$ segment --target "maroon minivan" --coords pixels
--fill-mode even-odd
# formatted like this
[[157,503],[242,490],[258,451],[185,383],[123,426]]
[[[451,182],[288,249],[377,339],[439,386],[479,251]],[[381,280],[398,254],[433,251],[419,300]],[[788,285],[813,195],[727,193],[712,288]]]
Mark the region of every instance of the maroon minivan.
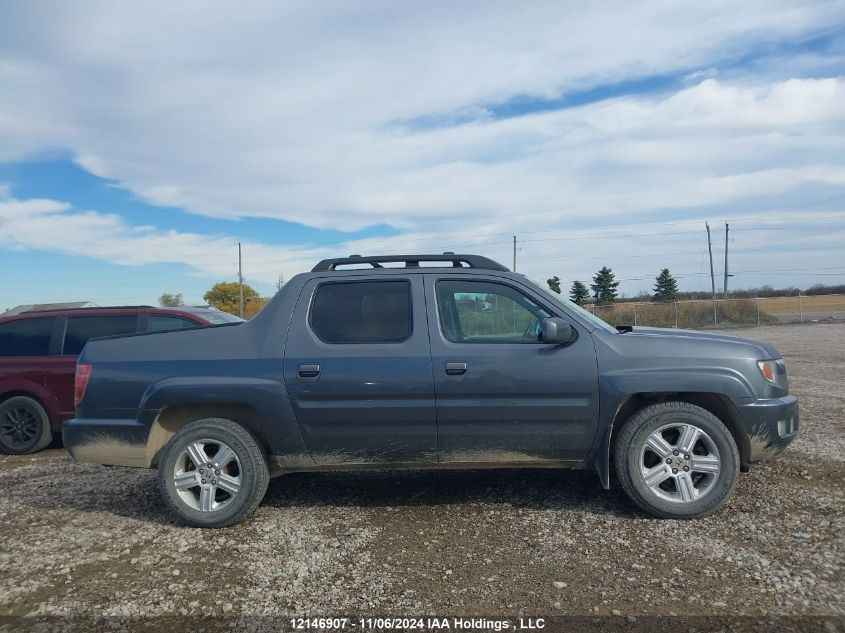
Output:
[[53,431],[61,433],[62,422],[74,416],[74,380],[77,357],[89,339],[114,335],[193,328],[240,321],[239,317],[211,308],[159,308],[148,306],[102,307],[33,311],[0,318],[0,452],[11,454],[28,454],[41,450],[51,443]]

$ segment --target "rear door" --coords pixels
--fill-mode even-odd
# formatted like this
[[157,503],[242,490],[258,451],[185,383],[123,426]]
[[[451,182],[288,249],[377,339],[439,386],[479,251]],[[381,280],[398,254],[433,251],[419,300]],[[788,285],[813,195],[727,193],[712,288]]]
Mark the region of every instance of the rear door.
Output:
[[[426,285],[433,367],[438,409],[438,429],[440,462],[489,462],[512,463],[546,461],[577,461],[583,459],[591,448],[596,431],[598,412],[598,385],[596,355],[591,336],[585,328],[547,303],[537,293],[509,279],[476,275],[427,275]],[[579,336],[569,345],[550,345],[539,342],[539,322],[547,316],[558,316],[568,320]]]
[[361,275],[313,279],[305,284],[294,311],[286,342],[284,366],[285,383],[307,446],[318,464],[366,463],[407,463],[436,460],[437,437],[433,379],[422,280],[419,274]]

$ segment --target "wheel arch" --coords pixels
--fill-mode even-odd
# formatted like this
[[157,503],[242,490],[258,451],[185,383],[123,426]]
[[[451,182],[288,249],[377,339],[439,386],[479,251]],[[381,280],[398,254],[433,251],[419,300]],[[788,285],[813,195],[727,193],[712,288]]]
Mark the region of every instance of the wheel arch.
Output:
[[0,404],[13,397],[21,396],[30,398],[34,400],[44,409],[47,414],[51,430],[52,431],[60,430],[62,420],[56,400],[53,394],[40,385],[26,381],[14,381],[4,384],[0,390]]
[[750,441],[742,426],[740,415],[730,397],[717,392],[669,391],[643,391],[626,395],[617,407],[610,423],[606,428],[601,448],[593,459],[593,465],[598,473],[603,487],[609,488],[612,469],[612,461],[611,457],[614,444],[619,435],[618,430],[638,411],[653,404],[671,401],[677,401],[697,405],[713,414],[725,424],[735,441],[740,457],[740,468],[745,473],[749,467],[751,451]]
[[270,457],[289,454],[300,455],[308,454],[283,382],[269,378],[253,376],[233,376],[220,374],[212,376],[190,376],[170,377],[150,384],[142,397],[138,411],[138,422],[148,430],[145,460],[148,467],[156,466],[161,449],[176,432],[188,423],[205,418],[225,418],[240,424],[252,434]]
[[270,444],[258,411],[248,403],[234,402],[194,403],[183,403],[166,406],[159,411],[151,425],[146,446],[146,460],[148,467],[156,467],[163,448],[176,433],[190,423],[207,418],[223,418],[239,424],[252,434],[267,456],[270,452]]
[[30,391],[19,389],[13,389],[11,390],[0,393],[0,404],[14,397],[26,397],[34,400],[40,404],[46,411],[47,409],[45,403],[39,395]]

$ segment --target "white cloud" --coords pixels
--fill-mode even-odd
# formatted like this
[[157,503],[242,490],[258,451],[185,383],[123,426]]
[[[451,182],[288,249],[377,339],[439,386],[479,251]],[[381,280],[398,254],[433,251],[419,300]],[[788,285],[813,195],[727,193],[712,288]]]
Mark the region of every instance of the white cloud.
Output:
[[[97,259],[128,266],[169,263],[184,264],[203,276],[218,279],[232,278],[238,243],[234,238],[174,231],[163,231],[151,226],[131,227],[116,215],[74,210],[68,204],[56,200],[0,198],[0,248],[19,250],[37,249]],[[600,266],[610,264],[623,282],[622,290],[630,294],[650,287],[657,263],[670,266],[681,279],[681,288],[699,288],[707,271],[704,219],[695,219],[667,225],[658,222],[600,229],[569,230],[564,234],[526,228],[518,244],[518,270],[540,282],[557,273],[567,287],[575,279],[587,281]],[[740,279],[752,279],[758,286],[768,270],[781,271],[796,267],[792,258],[797,249],[803,253],[801,265],[827,271],[840,255],[844,235],[845,205],[832,212],[815,213],[807,223],[796,226],[789,210],[767,216],[739,215],[733,223],[732,261]],[[310,269],[319,259],[352,253],[439,252],[446,249],[462,252],[481,252],[511,266],[512,245],[510,236],[485,228],[472,235],[439,235],[423,232],[388,238],[361,239],[330,247],[288,247],[252,241],[243,242],[244,264],[249,283],[262,283],[267,291],[281,273],[288,279],[294,274]],[[717,272],[721,270],[721,224],[713,224]],[[771,258],[758,255],[762,250],[778,253],[773,267]],[[639,244],[636,249],[616,250],[619,244]],[[748,274],[760,270],[761,258],[766,261],[760,276]]]
[[[842,3],[724,2],[693,5],[532,3],[332,3],[235,5],[198,3],[115,4],[110,2],[50,6],[28,3],[6,6],[0,24],[0,163],[31,158],[47,152],[66,152],[90,172],[111,179],[150,202],[212,216],[281,218],[323,228],[355,229],[384,222],[404,230],[405,236],[320,248],[248,244],[248,262],[257,277],[272,282],[281,266],[287,276],[339,251],[443,250],[455,244],[484,248],[509,261],[507,232],[525,234],[547,227],[555,239],[591,222],[631,224],[682,213],[700,218],[736,218],[752,208],[769,212],[794,206],[791,201],[821,198],[845,182],[845,84],[840,69],[814,53],[796,54],[789,63],[723,69],[722,64],[825,32],[845,18]],[[131,227],[108,209],[89,211],[37,207],[43,202],[5,200],[0,233],[1,244],[84,254],[124,264],[172,261],[174,256],[208,274],[220,274],[219,253],[232,250],[235,239]],[[498,121],[487,108],[517,98],[553,98],[596,87],[675,74],[687,77],[683,87]],[[532,275],[552,275],[562,242],[526,242],[522,254]],[[567,266],[596,250],[567,245]],[[698,265],[698,245],[692,258],[677,258],[678,266]],[[412,123],[424,120],[452,121],[434,129]],[[812,68],[821,68],[826,76],[804,77]],[[587,260],[575,275],[594,268]],[[14,205],[33,205],[25,215]]]

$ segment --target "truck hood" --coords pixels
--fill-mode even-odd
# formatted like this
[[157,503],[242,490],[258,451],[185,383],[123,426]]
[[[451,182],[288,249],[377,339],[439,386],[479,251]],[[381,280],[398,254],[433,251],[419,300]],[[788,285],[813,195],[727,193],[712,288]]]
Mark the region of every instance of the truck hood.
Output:
[[679,351],[688,346],[719,344],[724,348],[733,349],[738,357],[745,357],[752,356],[759,359],[772,359],[781,357],[780,353],[774,348],[768,344],[718,332],[708,332],[692,330],[669,328],[641,327],[637,326],[629,333],[618,335],[624,337],[647,338],[656,345],[678,346]]

